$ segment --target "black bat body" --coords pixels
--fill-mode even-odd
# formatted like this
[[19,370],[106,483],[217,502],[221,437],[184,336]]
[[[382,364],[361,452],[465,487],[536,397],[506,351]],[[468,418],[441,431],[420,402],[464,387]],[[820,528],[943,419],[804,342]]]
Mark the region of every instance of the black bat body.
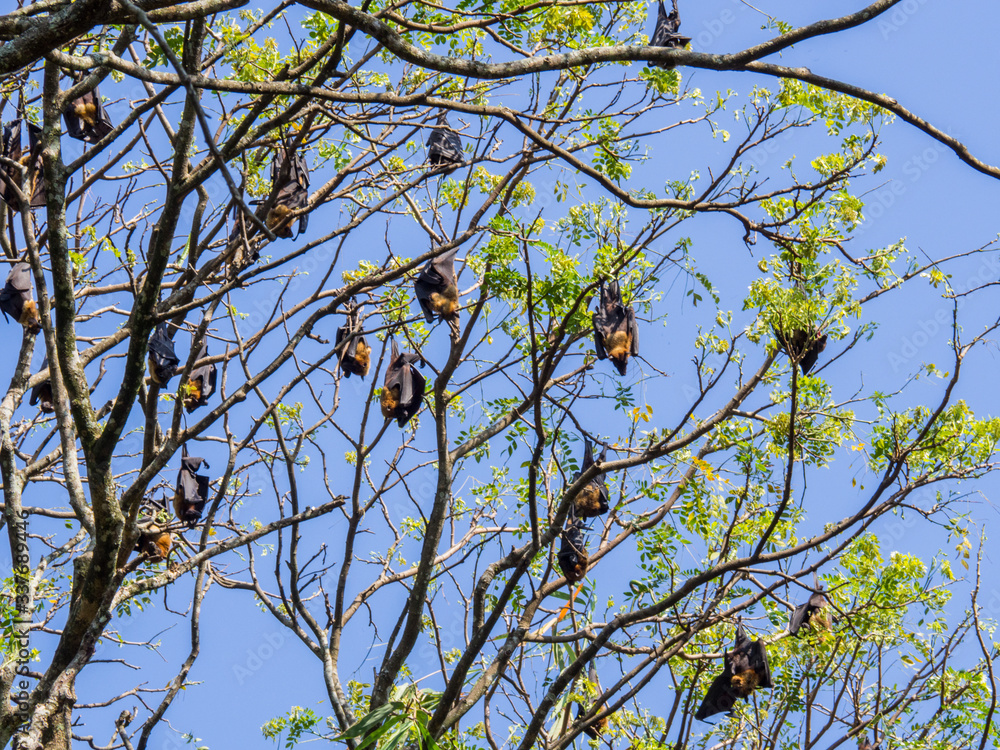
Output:
[[[577,518],[587,518],[599,516],[607,512],[609,507],[609,496],[604,474],[600,473],[589,482],[578,494],[574,499],[574,513]],[[581,469],[574,477],[574,483],[589,468],[595,464],[591,444],[585,440],[585,454]],[[602,463],[606,460],[607,450],[605,447],[599,459]]]
[[587,566],[589,559],[586,549],[586,539],[584,533],[584,526],[582,520],[573,517],[571,512],[569,521],[562,532],[560,550],[557,556],[557,562],[568,583],[574,584],[581,580],[585,577]]
[[[185,409],[189,413],[202,406],[207,405],[209,399],[216,389],[217,369],[215,363],[209,363],[192,369],[188,380],[187,389],[183,399]],[[203,343],[196,360],[201,360],[208,356],[207,344]]]
[[177,518],[187,524],[189,528],[193,528],[200,519],[208,498],[209,477],[197,473],[202,464],[209,465],[200,457],[188,457],[185,446],[182,456],[181,468],[179,472],[173,501],[174,511]]
[[150,375],[153,381],[162,386],[167,384],[174,374],[179,363],[179,358],[176,356],[172,339],[168,335],[166,323],[159,323],[148,342],[148,360]]
[[464,161],[461,140],[458,134],[450,129],[445,112],[441,111],[438,121],[438,128],[432,131],[427,141],[428,162],[434,166],[447,166],[443,173],[450,174]]
[[353,374],[365,378],[369,372],[371,348],[361,333],[360,319],[360,308],[350,308],[345,325],[337,329],[335,346],[340,349],[340,363],[345,377],[349,378]]
[[[280,144],[278,153],[271,166],[272,191],[277,186],[277,193],[275,201],[266,218],[266,224],[279,238],[292,238],[292,222],[285,220],[292,212],[308,206],[309,171],[304,158],[299,152],[291,152],[288,144]],[[298,225],[294,236],[298,237],[308,226],[308,215],[304,214],[298,217]]]
[[400,354],[393,339],[390,362],[387,368],[380,400],[382,413],[387,419],[395,418],[401,428],[416,414],[422,404],[426,380],[416,369],[416,365],[423,361],[418,354],[407,352]]
[[[50,413],[54,412],[53,396],[50,380],[45,380],[33,387],[30,393],[29,401],[29,405],[34,406],[37,404],[43,413]],[[48,368],[47,356],[42,363],[41,369],[44,370]]]
[[592,318],[597,356],[599,360],[610,358],[621,375],[626,375],[629,356],[638,355],[638,335],[633,306],[625,307],[622,302],[619,284],[616,279],[606,286],[603,279],[600,286],[600,305]]
[[699,721],[723,712],[731,714],[737,699],[746,699],[756,689],[770,689],[772,685],[767,657],[763,641],[749,641],[741,624],[738,624],[734,648],[725,653],[723,673],[715,678],[695,716]]
[[819,355],[825,349],[827,342],[827,334],[817,335],[818,331],[811,334],[804,329],[795,329],[787,336],[782,335],[781,331],[775,330],[775,334],[782,349],[787,354],[794,364],[798,363],[803,375],[807,375],[816,363]]
[[[681,24],[677,4],[677,0],[673,0],[673,8],[669,15],[666,11],[663,0],[659,0],[657,19],[653,34],[650,40],[650,46],[662,47],[678,49],[683,48],[691,41],[690,37],[683,36],[678,33]],[[669,64],[653,64],[659,67],[669,70],[675,66]]]
[[[27,168],[23,190],[31,209],[45,206],[45,191],[47,184],[44,178],[40,139],[41,129],[28,121],[14,120],[4,125],[0,150],[3,156]],[[18,211],[20,207],[17,197],[17,188],[22,185],[20,173],[6,165],[0,164],[0,197],[13,211]],[[23,148],[22,137],[22,122],[27,124],[29,146],[26,154]]]
[[[88,143],[94,143],[110,134],[113,130],[113,126],[109,117],[103,106],[97,86],[93,90],[68,103],[63,115],[69,137]],[[81,81],[83,76],[74,76],[75,83]]]
[[31,269],[29,264],[23,262],[14,265],[9,273],[4,287],[0,292],[0,309],[6,320],[8,316],[23,326],[28,333],[36,334],[42,329],[37,305],[32,296],[32,290]]
[[422,269],[415,282],[415,294],[428,323],[433,323],[436,317],[447,318],[458,318],[458,291],[454,265],[457,249],[429,261]]
[[801,627],[808,627],[828,629],[830,625],[830,621],[824,610],[828,607],[829,603],[824,594],[818,592],[812,594],[807,602],[795,608],[790,618],[789,633],[794,636],[798,636]]

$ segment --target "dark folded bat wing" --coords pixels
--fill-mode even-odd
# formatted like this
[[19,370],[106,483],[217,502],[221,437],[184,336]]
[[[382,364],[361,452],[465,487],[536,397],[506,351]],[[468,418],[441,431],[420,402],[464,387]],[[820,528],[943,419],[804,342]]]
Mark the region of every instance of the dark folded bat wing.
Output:
[[815,341],[805,354],[801,362],[801,367],[803,374],[807,374],[817,362],[820,353],[825,349],[828,335],[824,334]]
[[725,672],[715,678],[695,715],[696,720],[704,720],[719,713],[731,713],[735,704],[737,697],[730,684],[730,676]]
[[10,272],[7,278],[7,284],[19,293],[30,292],[32,288],[31,273],[30,264],[22,262],[15,265]]
[[604,339],[606,334],[607,326],[604,317],[603,311],[594,312],[592,317],[594,333],[594,341],[597,356],[599,360],[607,359],[607,354],[604,345]]
[[764,641],[758,640],[751,643],[748,651],[749,667],[757,673],[758,677],[758,688],[773,688],[771,677]]
[[797,606],[791,614],[788,631],[792,636],[797,636],[802,626],[808,621],[810,613],[810,605],[808,603]]
[[410,364],[403,367],[403,375],[400,393],[399,409],[400,414],[397,418],[398,425],[403,426],[416,414],[422,403],[426,379]]
[[636,323],[634,308],[631,305],[625,309],[627,329],[631,339],[630,352],[632,356],[638,355],[639,351],[639,344],[638,327]]

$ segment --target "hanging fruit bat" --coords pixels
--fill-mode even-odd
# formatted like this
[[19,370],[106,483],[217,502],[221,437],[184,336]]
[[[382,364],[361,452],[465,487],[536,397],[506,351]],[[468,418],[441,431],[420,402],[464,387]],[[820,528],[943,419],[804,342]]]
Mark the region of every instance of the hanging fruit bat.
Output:
[[[189,377],[183,399],[185,409],[189,413],[202,406],[207,405],[209,399],[216,389],[217,371],[215,363],[209,363],[193,369]],[[207,343],[203,342],[196,361],[200,361],[208,356]]]
[[695,716],[699,721],[722,712],[731,714],[737,698],[746,699],[756,689],[770,689],[772,685],[765,647],[763,640],[751,641],[746,635],[741,623],[738,622],[734,648],[724,654],[724,666],[722,674],[715,678]]
[[[292,221],[285,220],[293,211],[306,207],[308,203],[309,173],[305,158],[298,152],[291,152],[288,143],[283,143],[278,146],[278,152],[271,165],[272,190],[277,189],[275,201],[266,218],[266,224],[279,238],[292,238]],[[308,215],[304,214],[297,218],[296,238],[306,229],[308,224]]]
[[182,458],[173,503],[174,511],[177,518],[187,524],[189,528],[193,528],[200,519],[208,498],[209,477],[197,473],[202,463],[209,467],[202,457],[188,457],[186,445],[182,448]]
[[[581,489],[574,499],[574,515],[578,518],[589,518],[598,516],[607,512],[609,507],[609,496],[604,473],[600,473]],[[585,438],[585,453],[581,469],[575,476],[573,481],[578,480],[587,469],[595,464],[591,444]],[[607,448],[603,448],[599,459],[602,463],[606,460]]]
[[807,602],[796,607],[790,616],[789,633],[797,637],[801,628],[806,627],[829,629],[831,624],[828,615],[824,610],[829,607],[829,602],[821,589],[812,594]]
[[432,131],[427,140],[428,161],[433,166],[446,166],[442,173],[449,174],[464,162],[460,136],[450,128],[445,111],[441,111],[437,123],[437,128]]
[[586,549],[586,539],[584,533],[584,525],[581,519],[575,518],[571,512],[569,520],[561,535],[561,544],[557,559],[558,564],[568,583],[574,584],[582,580],[585,576],[589,559]]
[[347,320],[345,325],[337,329],[335,346],[341,350],[340,363],[345,377],[349,378],[353,374],[365,378],[369,371],[371,347],[360,333],[361,329],[359,317],[361,307],[356,308],[352,306],[347,313]]
[[[113,130],[113,126],[109,117],[103,106],[97,86],[91,91],[68,103],[63,113],[67,131],[69,137],[89,143],[94,143],[110,134]],[[84,79],[82,74],[73,74],[74,85]]]
[[422,359],[418,354],[407,352],[399,354],[396,343],[393,339],[390,361],[386,371],[381,397],[381,409],[383,416],[387,419],[395,418],[401,428],[416,414],[422,404],[426,379],[415,369],[416,363],[422,363]]
[[156,524],[151,524],[141,531],[135,550],[142,555],[146,555],[149,561],[154,563],[165,561],[172,547],[172,535],[168,532],[162,530]]
[[[604,716],[593,723],[584,729],[584,734],[589,738],[595,740],[599,740],[607,729],[609,721],[609,716]],[[589,665],[588,674],[588,678],[598,696],[602,693],[595,666],[593,662]],[[585,713],[583,705],[579,703],[578,708],[577,719],[579,720]]]
[[[31,209],[45,206],[45,191],[47,187],[43,172],[43,166],[39,136],[42,129],[31,123],[23,120],[15,120],[6,124],[3,129],[2,142],[0,142],[0,155],[26,168],[25,180],[22,184],[20,171],[8,165],[0,163],[0,197],[13,211],[18,211],[20,207],[17,197],[17,189],[20,188],[27,199]],[[22,144],[22,123],[26,123],[29,137],[29,148],[25,154]]]
[[458,304],[459,304],[457,283],[454,267],[454,262],[457,252],[457,248],[429,261],[422,269],[415,282],[415,294],[428,323],[433,323],[436,317],[458,319]]
[[811,334],[802,329],[793,330],[789,336],[785,337],[776,327],[774,331],[780,347],[789,357],[793,364],[798,364],[803,375],[807,375],[816,363],[819,355],[825,349],[827,342],[827,334],[818,335],[818,330]]
[[602,279],[600,286],[600,304],[598,310],[592,316],[597,356],[599,360],[610,358],[621,375],[626,374],[629,355],[638,355],[638,335],[634,310],[631,305],[627,308],[623,305],[618,281],[614,280],[606,286]]
[[[34,386],[31,391],[29,401],[29,405],[34,406],[38,403],[41,412],[48,414],[54,412],[53,396],[50,379],[48,379]],[[48,357],[44,358],[41,367],[41,371],[48,368]]]
[[28,333],[37,334],[41,329],[41,325],[38,307],[32,296],[31,266],[27,263],[22,262],[14,265],[7,277],[5,286],[0,291],[0,309],[3,313],[6,321],[8,315],[23,326]]
[[148,361],[150,376],[155,383],[161,386],[166,385],[173,376],[179,363],[179,359],[175,354],[173,342],[168,334],[166,323],[159,323],[148,342]]
[[[650,40],[650,46],[677,49],[683,49],[691,42],[691,38],[679,34],[678,32],[681,24],[677,4],[677,0],[673,0],[673,9],[668,15],[664,6],[663,0],[659,0],[657,19],[653,34]],[[675,68],[674,64],[662,63],[651,63],[655,66],[668,70]]]

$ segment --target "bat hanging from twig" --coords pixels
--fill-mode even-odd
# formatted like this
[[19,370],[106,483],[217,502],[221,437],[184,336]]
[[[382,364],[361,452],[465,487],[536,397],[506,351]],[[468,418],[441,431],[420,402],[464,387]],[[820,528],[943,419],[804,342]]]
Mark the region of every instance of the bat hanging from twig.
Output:
[[415,282],[415,294],[428,323],[433,323],[436,317],[457,319],[459,298],[454,264],[457,248],[429,261],[422,269]]
[[395,418],[400,427],[404,426],[418,411],[422,403],[426,380],[416,369],[416,365],[423,361],[419,354],[407,352],[400,354],[394,339],[391,345],[391,356],[386,372],[380,400],[382,415],[388,419]]
[[148,361],[150,376],[155,383],[161,386],[166,385],[175,373],[180,360],[175,353],[173,341],[170,337],[165,323],[159,323],[148,341]]
[[715,678],[695,716],[696,719],[703,720],[722,712],[731,714],[737,699],[746,699],[756,689],[770,689],[772,685],[765,647],[762,640],[751,641],[746,635],[741,622],[738,622],[734,647],[725,653],[723,672]]
[[610,358],[620,375],[626,375],[628,358],[638,354],[638,333],[633,306],[625,307],[622,301],[619,282],[615,280],[606,285],[603,279],[600,284],[600,303],[598,309],[592,316],[596,351],[599,360]]
[[449,174],[457,169],[464,161],[463,156],[461,139],[457,132],[450,128],[445,111],[442,109],[437,122],[437,126],[428,137],[427,142],[428,162],[434,166],[445,166],[444,174]]
[[356,307],[352,304],[348,310],[346,324],[337,329],[336,335],[335,346],[340,349],[340,363],[346,379],[353,375],[357,375],[363,378],[367,376],[370,364],[371,347],[361,333],[360,314],[362,307]]
[[22,262],[14,265],[9,273],[4,287],[0,292],[0,309],[7,320],[8,316],[23,326],[27,333],[36,334],[41,331],[41,321],[37,305],[33,298],[32,289],[31,268],[28,263]]

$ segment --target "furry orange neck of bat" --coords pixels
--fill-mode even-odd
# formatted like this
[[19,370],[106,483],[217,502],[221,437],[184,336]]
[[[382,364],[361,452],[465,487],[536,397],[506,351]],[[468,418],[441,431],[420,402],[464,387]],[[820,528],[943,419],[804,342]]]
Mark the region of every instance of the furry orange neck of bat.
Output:
[[278,237],[285,238],[290,238],[292,235],[291,224],[279,230],[275,229],[293,210],[286,205],[280,204],[274,206],[268,214],[266,221],[268,228],[275,232]]
[[184,397],[184,406],[189,413],[198,406],[202,396],[202,378],[188,380],[187,391]]
[[601,514],[601,497],[600,488],[597,483],[592,481],[581,490],[576,499],[576,508],[579,515],[586,517]]
[[95,103],[86,103],[82,102],[77,104],[74,108],[76,115],[89,126],[92,127],[96,125],[97,117],[97,109]]
[[429,297],[430,305],[434,311],[445,317],[451,317],[456,313],[458,305],[458,293],[457,286],[453,285],[449,285],[441,292],[432,292]]
[[41,325],[40,318],[36,302],[33,300],[26,300],[22,306],[22,311],[19,322],[22,326],[30,332],[36,333],[41,330]]
[[363,340],[359,340],[357,343],[354,357],[345,356],[342,361],[342,365],[347,372],[365,377],[368,373],[370,362],[370,346]]
[[395,417],[395,411],[399,404],[399,385],[388,388],[383,386],[380,402],[382,414],[387,419]]
[[748,669],[733,675],[731,679],[731,686],[734,692],[741,697],[746,698],[759,684],[759,677],[756,671],[752,669]]
[[618,360],[626,360],[630,353],[632,336],[626,331],[616,331],[607,337],[605,343],[605,347],[610,358]]

